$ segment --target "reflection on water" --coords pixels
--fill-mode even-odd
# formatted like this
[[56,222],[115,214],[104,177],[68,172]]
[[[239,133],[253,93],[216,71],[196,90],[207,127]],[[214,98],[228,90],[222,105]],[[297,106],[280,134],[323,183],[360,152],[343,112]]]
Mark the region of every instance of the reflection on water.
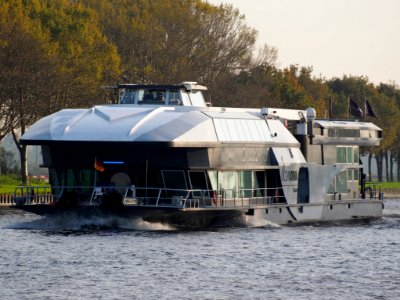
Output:
[[399,294],[400,272],[400,201],[388,200],[385,204],[384,217],[368,224],[355,223],[338,226],[315,226],[277,227],[261,223],[251,225],[259,228],[215,228],[211,230],[179,231],[162,224],[150,224],[137,219],[128,220],[108,217],[83,218],[72,214],[50,218],[41,218],[25,212],[0,210],[0,277],[2,281],[0,299],[323,299],[396,299]]

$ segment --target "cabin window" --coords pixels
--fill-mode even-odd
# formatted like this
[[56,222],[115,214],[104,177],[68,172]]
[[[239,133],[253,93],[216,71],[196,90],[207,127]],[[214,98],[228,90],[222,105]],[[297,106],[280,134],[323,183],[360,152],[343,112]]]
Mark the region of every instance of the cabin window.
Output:
[[354,175],[353,179],[356,181],[360,180],[359,179],[359,169],[354,169]]
[[266,184],[266,180],[265,171],[255,171],[254,174],[254,186],[253,184],[254,192],[254,196],[257,197],[261,197],[266,196],[266,189],[265,191]]
[[225,192],[224,197],[228,199],[233,198],[235,198],[236,194],[235,191],[237,187],[238,177],[238,173],[236,172],[223,172],[222,174],[223,178],[222,182],[222,186]]
[[353,162],[353,158],[352,147],[346,147],[347,157],[347,158],[346,162],[349,163]]
[[346,163],[346,147],[337,147],[337,163]]
[[350,169],[348,170],[347,171],[348,181],[352,181],[353,179],[353,171],[354,170]]
[[354,161],[353,159],[354,163],[358,164],[359,162],[359,150],[358,146],[354,146],[353,149]]
[[[77,186],[83,191],[90,191],[93,186],[95,176],[94,175],[94,171],[89,169],[56,169],[56,173],[53,168],[52,174],[53,174],[52,178],[52,182],[57,183],[57,185],[66,187],[68,191],[75,190]],[[55,173],[56,175],[57,179],[54,177]]]
[[195,190],[194,195],[201,198],[203,192],[205,196],[209,196],[209,191],[207,179],[206,174],[204,171],[189,171],[189,177],[190,181],[191,189],[196,190],[202,190],[200,191],[196,191]]
[[335,178],[334,178],[329,187],[327,193],[330,194],[334,194],[335,192]]
[[211,189],[216,191],[217,190],[219,189],[218,182],[218,172],[216,171],[208,171],[209,180],[210,180]]
[[343,171],[337,175],[336,176],[333,180],[327,192],[328,194],[339,193],[347,193],[348,191],[347,183],[348,179],[347,175],[348,175],[347,171]]
[[265,171],[241,171],[237,172],[227,171],[208,171],[208,178],[210,185],[210,189],[214,190],[223,189],[224,191],[224,197],[229,198],[243,197],[246,198],[257,197],[261,197],[266,196],[266,178]]
[[360,130],[356,129],[349,129],[335,128],[337,129],[331,128],[333,129],[328,129],[328,136],[331,137],[352,137],[352,138],[356,137],[360,137]]
[[240,195],[238,196],[248,198],[252,196],[252,172],[250,171],[243,171],[239,173],[239,183]]
[[179,170],[174,171],[170,170],[162,170],[162,175],[164,183],[165,188],[170,189],[182,189],[186,190],[187,189],[186,180],[184,172],[185,171]]
[[354,164],[352,163],[358,164],[359,160],[359,155],[358,148],[357,146],[353,147],[349,146],[349,147],[338,146],[340,147],[337,147],[337,157],[336,161],[337,163],[341,163]]
[[336,191],[339,193],[347,193],[347,172],[346,171],[339,173],[336,177]]
[[379,131],[371,130],[361,130],[361,137],[366,138],[377,138],[381,137],[381,135]]

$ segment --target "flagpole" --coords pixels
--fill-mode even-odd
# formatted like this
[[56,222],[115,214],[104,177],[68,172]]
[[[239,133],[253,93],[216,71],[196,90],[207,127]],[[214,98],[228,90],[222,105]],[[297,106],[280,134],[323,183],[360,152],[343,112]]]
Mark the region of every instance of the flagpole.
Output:
[[366,122],[367,109],[366,104],[366,99],[364,96],[364,122]]
[[348,118],[350,121],[350,96],[348,96]]

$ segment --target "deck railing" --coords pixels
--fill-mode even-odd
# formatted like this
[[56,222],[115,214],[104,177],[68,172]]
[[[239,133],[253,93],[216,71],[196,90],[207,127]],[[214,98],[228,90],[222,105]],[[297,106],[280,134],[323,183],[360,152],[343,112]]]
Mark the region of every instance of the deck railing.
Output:
[[243,189],[229,189],[213,190],[191,189],[148,188],[131,186],[127,187],[91,186],[20,186],[15,189],[13,197],[8,201],[13,205],[28,205],[56,203],[61,199],[66,199],[67,197],[82,206],[96,206],[101,204],[104,196],[114,193],[122,198],[122,203],[127,206],[137,205],[138,206],[161,207],[195,208],[218,207],[245,207],[261,205],[285,203],[285,199],[281,188]]
[[[96,206],[104,204],[104,198],[108,196],[112,193],[124,206],[168,207],[175,208],[214,208],[219,207],[223,208],[252,207],[257,206],[286,204],[286,200],[282,188],[236,189],[204,190],[202,189],[176,189],[135,187],[134,185],[125,187],[99,186],[20,186],[16,188],[14,194],[6,195],[0,195],[0,205],[6,206],[17,205],[54,204],[67,200],[67,205],[90,206]],[[375,188],[367,191],[366,199],[376,200],[381,199],[381,193],[377,193]]]

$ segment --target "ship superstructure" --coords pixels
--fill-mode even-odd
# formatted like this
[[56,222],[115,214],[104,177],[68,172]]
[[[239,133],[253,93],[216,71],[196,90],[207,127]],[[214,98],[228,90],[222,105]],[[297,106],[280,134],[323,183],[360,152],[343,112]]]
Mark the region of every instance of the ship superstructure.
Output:
[[24,144],[42,146],[43,166],[49,169],[49,176],[56,203],[52,207],[34,204],[27,198],[21,204],[24,209],[46,213],[68,209],[99,209],[120,214],[134,214],[150,221],[159,221],[184,226],[207,226],[223,220],[242,218],[250,222],[260,218],[280,224],[372,218],[380,217],[382,213],[382,202],[376,199],[366,199],[359,189],[361,175],[360,146],[378,146],[383,132],[372,123],[351,121],[318,120],[313,108],[301,110],[270,108],[250,109],[242,108],[208,107],[201,92],[207,89],[193,81],[175,85],[140,85],[128,84],[116,86],[120,91],[120,103],[112,105],[100,105],[87,109],[65,109],[36,122],[20,140]]

